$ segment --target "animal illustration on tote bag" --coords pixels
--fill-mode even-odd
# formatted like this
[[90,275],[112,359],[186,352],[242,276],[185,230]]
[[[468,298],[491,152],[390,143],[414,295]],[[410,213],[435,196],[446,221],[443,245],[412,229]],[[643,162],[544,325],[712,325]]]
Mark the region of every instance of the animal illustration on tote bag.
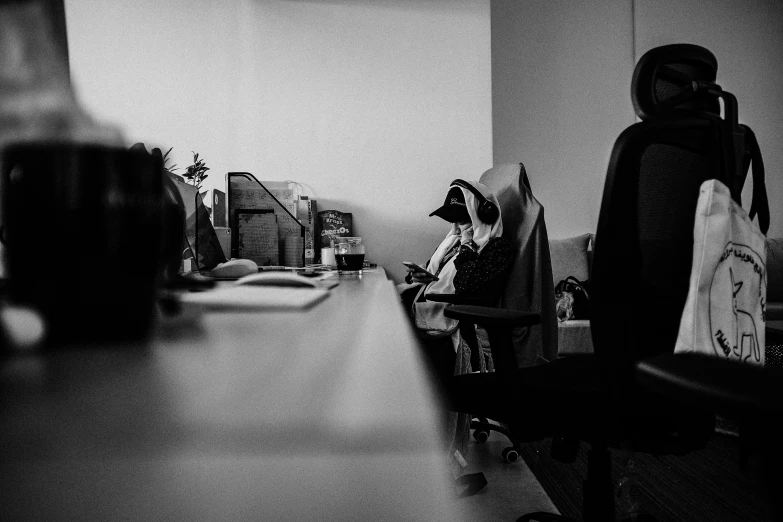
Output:
[[[735,282],[733,271],[729,269],[732,288],[732,300],[735,323],[736,343],[734,347],[734,353],[740,360],[744,361],[753,356],[756,361],[760,361],[759,342],[755,321],[752,314],[744,310],[738,308],[737,294],[741,291],[743,285],[743,281]],[[747,355],[744,355],[746,351],[747,346]]]

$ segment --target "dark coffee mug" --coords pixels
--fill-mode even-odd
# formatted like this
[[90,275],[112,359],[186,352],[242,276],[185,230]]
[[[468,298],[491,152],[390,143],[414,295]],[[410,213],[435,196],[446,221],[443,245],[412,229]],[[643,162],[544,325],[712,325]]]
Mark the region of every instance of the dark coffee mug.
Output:
[[161,159],[143,152],[98,145],[51,143],[27,143],[6,146],[1,161],[3,186],[2,221],[6,255],[7,294],[11,301],[38,310],[46,326],[46,344],[50,346],[116,343],[144,339],[149,333],[154,320],[157,286],[163,266],[164,226],[163,166]]

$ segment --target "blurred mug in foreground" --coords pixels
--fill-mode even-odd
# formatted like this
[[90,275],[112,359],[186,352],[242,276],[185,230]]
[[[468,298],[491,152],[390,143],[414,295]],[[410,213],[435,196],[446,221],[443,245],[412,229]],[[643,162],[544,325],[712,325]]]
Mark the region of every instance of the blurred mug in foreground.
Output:
[[334,253],[339,274],[346,274],[350,275],[362,273],[362,269],[364,265],[365,251],[365,247],[359,237],[340,237],[335,239]]
[[46,346],[124,342],[144,339],[149,333],[153,322],[158,279],[162,270],[163,225],[163,168],[161,159],[141,151],[112,146],[40,142],[9,145],[2,153],[2,239],[6,246],[6,271],[10,302],[37,311],[43,319]]

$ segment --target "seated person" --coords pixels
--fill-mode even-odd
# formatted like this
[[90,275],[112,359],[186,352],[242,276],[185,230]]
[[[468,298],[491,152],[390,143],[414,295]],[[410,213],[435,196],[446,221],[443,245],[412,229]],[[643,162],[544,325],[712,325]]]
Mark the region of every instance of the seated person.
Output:
[[[457,321],[444,317],[443,310],[448,304],[425,300],[425,294],[454,294],[473,297],[487,298],[490,302],[499,298],[515,256],[512,242],[502,236],[503,225],[497,200],[487,187],[475,181],[456,180],[450,186],[444,204],[430,214],[451,223],[449,231],[426,265],[426,269],[437,276],[438,280],[409,268],[404,283],[397,286],[406,308],[410,313],[416,330],[423,342],[428,363],[441,382],[453,375],[471,372],[470,351],[461,337]],[[487,212],[489,205],[495,208]]]

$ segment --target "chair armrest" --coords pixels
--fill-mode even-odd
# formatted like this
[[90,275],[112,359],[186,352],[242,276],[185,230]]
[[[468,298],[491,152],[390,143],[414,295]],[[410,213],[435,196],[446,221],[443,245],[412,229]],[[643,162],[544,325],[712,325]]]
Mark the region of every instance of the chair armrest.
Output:
[[766,305],[766,321],[776,321],[783,320],[783,302],[768,302]]
[[635,373],[637,382],[651,391],[657,392],[674,399],[683,401],[698,407],[729,414],[740,412],[783,412],[783,370],[732,361],[713,356],[691,353],[678,354],[668,353],[645,359],[637,363]]
[[458,305],[466,305],[491,306],[498,300],[485,297],[466,296],[454,294],[431,293],[429,294],[425,294],[425,299],[429,301],[446,303]]
[[541,320],[540,314],[485,306],[465,305],[455,305],[444,310],[444,315],[452,319],[463,320],[489,328],[494,327],[509,328],[530,326],[540,324]]

